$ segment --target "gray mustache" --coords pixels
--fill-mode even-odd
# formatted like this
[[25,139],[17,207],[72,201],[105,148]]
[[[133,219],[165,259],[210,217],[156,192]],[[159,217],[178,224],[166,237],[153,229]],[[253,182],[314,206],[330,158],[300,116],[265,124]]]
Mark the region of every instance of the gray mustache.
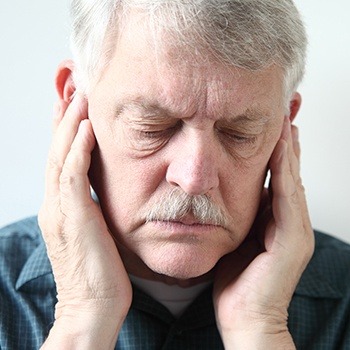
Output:
[[178,188],[174,188],[173,190],[165,194],[150,208],[146,214],[146,222],[159,221],[175,221],[184,217],[188,214],[192,214],[194,218],[198,223],[216,225],[226,227],[228,221],[225,214],[221,208],[214,204],[208,195],[201,195],[191,196],[185,193]]

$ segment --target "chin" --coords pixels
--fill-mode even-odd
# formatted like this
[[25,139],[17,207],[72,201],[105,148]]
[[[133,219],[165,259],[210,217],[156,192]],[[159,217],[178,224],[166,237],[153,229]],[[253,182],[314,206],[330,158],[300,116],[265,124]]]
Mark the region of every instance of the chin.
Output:
[[201,250],[197,250],[192,247],[168,247],[166,248],[158,248],[153,251],[152,254],[142,257],[144,262],[153,272],[173,278],[181,280],[185,280],[195,278],[204,275],[213,269],[218,261],[222,256],[218,254],[204,252]]

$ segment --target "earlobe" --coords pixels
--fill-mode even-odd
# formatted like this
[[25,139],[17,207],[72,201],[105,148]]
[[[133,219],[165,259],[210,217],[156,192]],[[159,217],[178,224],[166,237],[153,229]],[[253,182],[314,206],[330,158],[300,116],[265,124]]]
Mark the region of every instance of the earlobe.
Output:
[[73,73],[75,68],[74,62],[71,60],[64,60],[59,66],[56,73],[55,84],[59,99],[61,101],[69,104],[72,100],[76,90],[76,88],[73,77]]
[[296,116],[300,108],[302,101],[301,95],[297,92],[296,91],[293,95],[291,100],[290,103],[289,112],[290,110],[289,117],[291,123],[292,123]]

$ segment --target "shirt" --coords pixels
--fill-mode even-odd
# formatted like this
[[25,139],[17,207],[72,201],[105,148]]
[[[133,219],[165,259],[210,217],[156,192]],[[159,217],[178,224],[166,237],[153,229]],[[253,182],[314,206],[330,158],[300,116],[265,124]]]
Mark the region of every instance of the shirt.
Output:
[[[50,263],[46,254],[46,250],[36,218],[32,217],[10,225],[0,230],[0,350],[13,350],[38,349],[45,340],[54,320],[54,308],[56,301],[56,291]],[[337,350],[350,349],[350,246],[332,237],[315,231],[316,243],[315,252],[297,287],[290,305],[288,325],[297,349]],[[212,298],[212,286],[200,294],[181,316],[176,319],[165,307],[134,286],[132,305],[119,334],[116,349],[130,350],[181,349],[223,349],[223,345],[216,326]]]

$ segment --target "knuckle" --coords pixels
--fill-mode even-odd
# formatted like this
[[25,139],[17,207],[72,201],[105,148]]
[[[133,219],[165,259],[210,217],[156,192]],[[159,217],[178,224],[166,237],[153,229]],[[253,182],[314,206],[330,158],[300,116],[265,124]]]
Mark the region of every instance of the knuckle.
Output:
[[73,175],[68,171],[63,171],[60,176],[59,179],[60,187],[64,194],[67,191],[65,190],[69,190],[73,188],[76,182],[75,176]]
[[61,171],[62,167],[62,165],[56,153],[52,151],[51,151],[49,156],[48,158],[47,165],[49,170]]
[[291,197],[291,202],[296,205],[300,204],[299,203],[299,197],[297,189],[295,189],[295,191],[291,194],[290,199]]
[[67,156],[62,172],[68,172],[72,174],[76,174],[80,173],[82,168],[83,168],[84,162],[84,158],[83,153],[79,152],[77,148],[72,148]]
[[297,182],[296,180],[296,185],[298,189],[302,192],[305,192],[305,187],[304,189],[303,183],[301,177],[298,177]]
[[37,218],[39,226],[44,236],[44,238],[50,236],[55,235],[57,230],[58,233],[63,225],[64,221],[62,214],[60,205],[60,201],[53,201],[45,199],[44,202],[38,212],[38,218]]

